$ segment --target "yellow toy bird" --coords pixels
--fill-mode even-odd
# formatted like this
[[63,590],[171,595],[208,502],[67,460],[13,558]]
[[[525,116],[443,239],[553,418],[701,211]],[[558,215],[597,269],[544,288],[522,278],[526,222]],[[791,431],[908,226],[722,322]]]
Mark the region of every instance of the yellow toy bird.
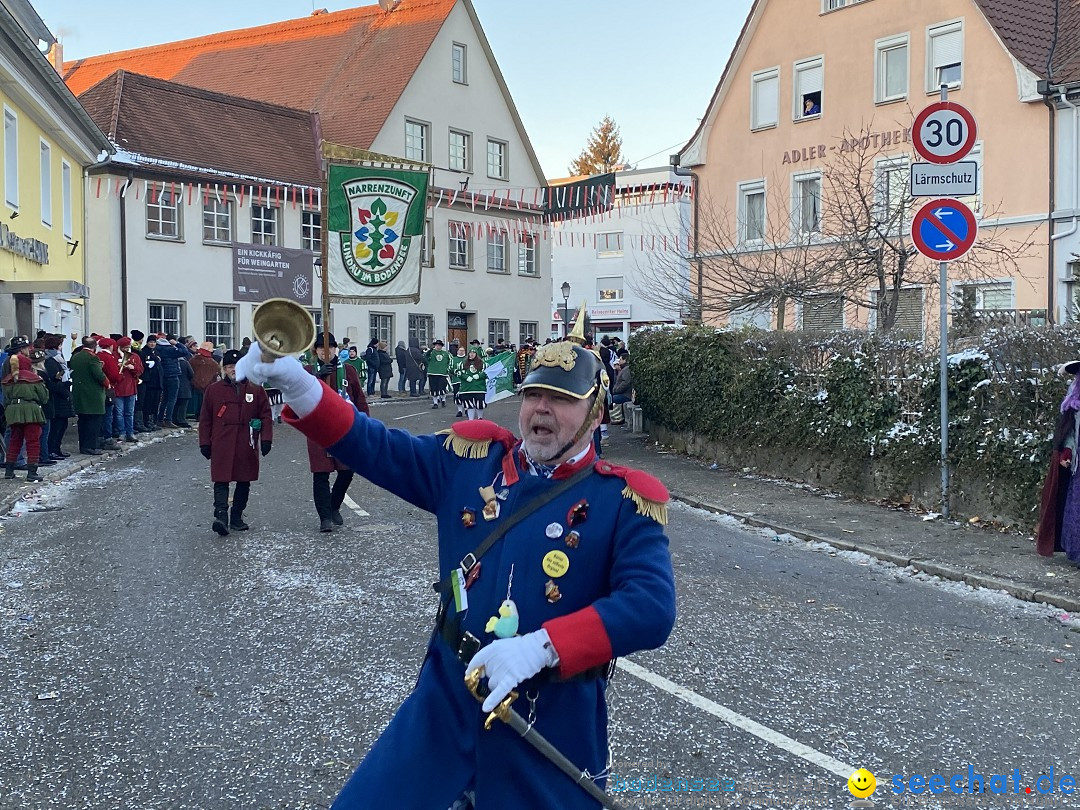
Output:
[[485,632],[494,633],[497,638],[510,638],[517,634],[519,623],[519,616],[517,608],[513,600],[507,599],[502,602],[498,611],[499,616],[492,616],[488,621],[485,627]]

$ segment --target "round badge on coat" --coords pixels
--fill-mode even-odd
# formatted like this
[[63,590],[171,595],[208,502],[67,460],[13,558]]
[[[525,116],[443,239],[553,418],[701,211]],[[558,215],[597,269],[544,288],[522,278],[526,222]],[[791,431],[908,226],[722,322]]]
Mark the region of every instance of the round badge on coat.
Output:
[[563,529],[562,525],[556,522],[548,524],[545,531],[547,537],[551,539],[556,539],[561,537],[563,533]]
[[567,572],[569,565],[569,559],[565,553],[559,550],[554,550],[547,553],[543,558],[542,567],[544,572],[553,578],[558,578],[562,576]]

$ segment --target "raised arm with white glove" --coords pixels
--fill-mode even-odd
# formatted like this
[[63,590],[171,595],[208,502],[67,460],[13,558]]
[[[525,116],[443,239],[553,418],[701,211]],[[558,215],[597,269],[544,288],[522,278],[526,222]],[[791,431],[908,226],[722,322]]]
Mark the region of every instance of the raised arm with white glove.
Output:
[[559,659],[546,630],[541,629],[522,636],[496,640],[477,652],[467,666],[470,671],[480,666],[484,667],[490,691],[482,706],[483,711],[490,712],[516,687],[545,668],[557,666]]
[[257,384],[267,384],[282,391],[283,399],[300,418],[304,417],[313,412],[320,402],[324,388],[315,376],[307,372],[296,357],[288,356],[276,359],[272,362],[262,362],[261,351],[257,342],[252,342],[248,351],[236,364],[236,377],[239,382],[248,379]]

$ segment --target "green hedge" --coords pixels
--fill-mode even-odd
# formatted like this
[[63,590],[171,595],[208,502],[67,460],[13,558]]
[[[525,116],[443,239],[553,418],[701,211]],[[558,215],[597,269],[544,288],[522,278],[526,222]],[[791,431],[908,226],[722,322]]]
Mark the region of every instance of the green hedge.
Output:
[[[647,421],[670,430],[711,440],[733,449],[775,448],[779,452],[825,457],[859,476],[870,461],[894,498],[906,494],[914,483],[936,473],[939,453],[939,371],[937,350],[919,341],[875,333],[848,331],[832,333],[733,331],[688,327],[642,329],[633,334],[630,341],[636,391]],[[1057,364],[1080,357],[1080,331],[1070,328],[991,331],[967,340],[949,356],[950,462],[959,483],[980,488],[980,502],[990,502],[998,513],[1026,523],[1037,508],[1040,483],[1049,459],[1050,440],[1068,381],[1053,371]]]

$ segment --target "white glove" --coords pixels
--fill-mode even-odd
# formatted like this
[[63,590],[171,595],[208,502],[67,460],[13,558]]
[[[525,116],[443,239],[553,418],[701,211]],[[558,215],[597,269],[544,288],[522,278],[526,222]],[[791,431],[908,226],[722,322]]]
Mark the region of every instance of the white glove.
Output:
[[257,342],[253,342],[246,353],[239,360],[236,365],[236,381],[248,379],[257,384],[267,384],[280,390],[285,401],[299,417],[304,417],[314,411],[322,397],[322,386],[315,377],[307,372],[296,357],[290,356],[278,358],[268,363],[262,361],[260,349]]
[[547,632],[543,629],[521,636],[496,640],[476,653],[468,665],[470,671],[480,666],[484,667],[490,691],[482,706],[483,712],[490,712],[518,685],[547,667],[558,665],[558,658]]

